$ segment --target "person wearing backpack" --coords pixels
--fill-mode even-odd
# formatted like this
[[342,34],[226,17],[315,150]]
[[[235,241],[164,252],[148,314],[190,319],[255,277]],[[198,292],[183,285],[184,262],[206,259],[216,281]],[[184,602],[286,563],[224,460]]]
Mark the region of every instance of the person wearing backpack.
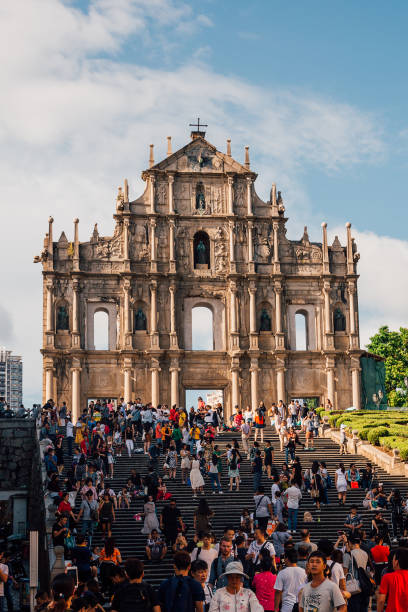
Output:
[[256,412],[255,421],[255,426],[254,424],[255,430],[254,439],[256,442],[258,434],[258,430],[260,432],[261,443],[263,443],[264,429],[266,425],[265,420],[265,413],[262,408],[258,408]]
[[174,554],[173,562],[175,575],[163,581],[159,586],[158,596],[161,608],[161,612],[203,612],[205,597],[204,591],[200,583],[189,576],[189,571],[191,566],[191,562],[189,553],[185,551],[180,551]]
[[158,597],[151,585],[143,581],[144,573],[144,565],[140,560],[133,558],[129,558],[125,564],[125,570],[129,580],[116,591],[112,601],[111,612],[160,612],[160,605]]

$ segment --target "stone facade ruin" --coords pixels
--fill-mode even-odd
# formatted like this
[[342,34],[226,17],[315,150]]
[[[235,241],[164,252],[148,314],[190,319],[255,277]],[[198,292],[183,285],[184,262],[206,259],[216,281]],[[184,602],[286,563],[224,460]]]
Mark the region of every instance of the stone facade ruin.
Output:
[[[185,405],[185,389],[223,389],[226,414],[230,414],[236,405],[257,407],[258,403],[312,397],[323,403],[330,399],[336,408],[360,407],[360,357],[356,267],[359,256],[348,222],[346,247],[336,239],[328,245],[326,224],[322,224],[322,243],[310,242],[306,228],[300,241],[287,239],[285,206],[273,183],[269,201],[263,202],[255,192],[256,175],[250,168],[248,147],[243,165],[232,158],[229,140],[224,154],[206,140],[204,131],[195,131],[189,144],[173,154],[169,138],[167,157],[155,165],[151,146],[150,167],[141,174],[147,186],[140,197],[130,202],[127,180],[116,196],[113,236],[100,236],[96,225],[88,242],[78,242],[78,219],[74,220],[74,241],[69,243],[64,232],[56,243],[52,240],[53,221],[51,217],[42,253],[34,259],[43,265],[43,399],[66,400],[76,418],[89,398],[141,398],[146,402]],[[210,309],[213,316],[213,351],[192,350],[192,310],[199,305]],[[105,311],[109,324],[109,350],[94,350],[94,314]],[[303,315],[306,328],[306,350],[296,350],[296,316]]]

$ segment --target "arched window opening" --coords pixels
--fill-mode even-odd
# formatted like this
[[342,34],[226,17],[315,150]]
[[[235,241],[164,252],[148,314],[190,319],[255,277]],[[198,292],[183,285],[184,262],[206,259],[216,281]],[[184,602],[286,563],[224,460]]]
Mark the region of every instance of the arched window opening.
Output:
[[210,266],[210,242],[209,237],[204,231],[200,231],[195,234],[193,246],[194,246],[194,268],[199,269],[208,269]]
[[302,312],[297,312],[295,315],[295,323],[296,335],[295,346],[296,350],[308,350],[307,325],[307,315]]
[[213,321],[213,314],[211,308],[199,306],[192,309],[192,350],[201,350],[210,351],[214,350]]
[[104,310],[97,310],[94,315],[94,350],[109,350],[109,318],[108,313]]
[[272,330],[272,321],[270,311],[267,305],[263,305],[259,315],[259,330],[260,332],[264,331],[271,332]]

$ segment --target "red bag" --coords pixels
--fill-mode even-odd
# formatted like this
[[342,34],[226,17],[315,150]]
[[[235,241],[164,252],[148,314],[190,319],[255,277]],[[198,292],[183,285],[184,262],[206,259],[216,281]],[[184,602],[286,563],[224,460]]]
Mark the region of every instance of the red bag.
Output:
[[359,485],[357,481],[351,481],[351,485],[350,483],[351,489],[358,489],[359,487]]

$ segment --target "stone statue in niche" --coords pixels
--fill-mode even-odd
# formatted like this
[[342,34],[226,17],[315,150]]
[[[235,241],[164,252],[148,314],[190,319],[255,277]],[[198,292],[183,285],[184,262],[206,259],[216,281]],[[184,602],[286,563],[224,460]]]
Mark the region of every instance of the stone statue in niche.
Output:
[[61,306],[58,308],[57,317],[57,330],[69,330],[69,317],[68,312],[65,306]]
[[206,206],[205,202],[205,198],[204,187],[202,183],[198,183],[196,187],[196,210],[203,211],[205,211]]
[[260,319],[260,331],[271,331],[271,319],[267,312],[268,311],[264,308],[261,312]]
[[334,331],[337,332],[342,332],[346,331],[346,322],[345,317],[340,308],[337,308],[335,311],[333,316],[334,320]]
[[198,264],[205,264],[207,263],[206,250],[207,250],[203,240],[200,240],[196,247],[197,249],[197,260]]
[[135,315],[135,331],[146,330],[147,328],[147,323],[146,316],[141,308],[139,308]]

